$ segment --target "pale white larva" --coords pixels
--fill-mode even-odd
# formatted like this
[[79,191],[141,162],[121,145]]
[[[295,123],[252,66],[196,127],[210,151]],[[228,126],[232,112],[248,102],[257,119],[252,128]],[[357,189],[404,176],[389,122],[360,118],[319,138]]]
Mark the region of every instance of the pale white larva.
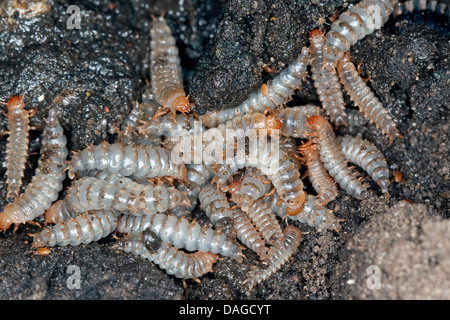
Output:
[[46,125],[44,129],[41,153],[42,155],[39,160],[37,168],[31,182],[26,188],[24,192],[11,203],[7,204],[0,215],[0,230],[5,230],[12,224],[24,223],[30,221],[44,213],[58,197],[59,192],[64,188],[62,183],[65,178],[66,159],[68,152],[66,145],[67,141],[62,128],[56,116],[56,109],[51,109],[46,120]]
[[251,168],[246,169],[246,170],[242,180],[239,194],[240,194],[238,203],[243,211],[246,212],[251,208],[254,202],[265,194],[269,192],[271,188],[271,181],[257,169]]
[[308,138],[303,133],[311,133],[311,129],[305,126],[307,119],[312,116],[321,114],[321,110],[319,106],[309,104],[304,106],[287,107],[283,107],[277,108],[274,112],[275,116],[282,121],[281,134],[286,137],[300,138],[304,139]]

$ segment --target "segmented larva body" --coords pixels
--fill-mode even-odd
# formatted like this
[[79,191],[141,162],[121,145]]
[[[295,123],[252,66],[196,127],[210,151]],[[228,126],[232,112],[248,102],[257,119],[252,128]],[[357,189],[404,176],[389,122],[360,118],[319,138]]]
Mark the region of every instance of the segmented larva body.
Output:
[[116,143],[111,144],[104,142],[99,145],[91,145],[73,155],[68,166],[69,170],[69,176],[72,180],[76,176],[82,175],[85,170],[107,170],[114,173],[118,173],[124,176],[130,176],[134,179],[139,179],[144,177],[151,178],[168,176],[179,179],[185,179],[186,175],[186,168],[183,163],[179,164],[174,163],[171,158],[171,150],[162,147],[142,146],[130,144]]
[[355,66],[351,61],[350,52],[347,51],[339,62],[337,67],[341,83],[342,83],[346,91],[355,104],[370,122],[375,124],[384,134],[386,134],[391,142],[400,135],[395,123],[382,104],[372,91],[362,79],[358,73]]
[[266,260],[267,262],[267,266],[250,271],[247,276],[243,283],[244,287],[250,290],[256,285],[260,283],[265,280],[282,267],[287,261],[291,257],[297,252],[299,246],[301,241],[301,237],[302,233],[299,229],[293,226],[289,225],[283,230],[284,238],[283,247],[281,248],[271,247],[268,255]]
[[288,218],[291,220],[306,224],[311,227],[319,229],[319,231],[330,230],[339,232],[341,227],[340,222],[344,220],[335,216],[332,210],[325,207],[319,207],[316,202],[316,197],[307,193],[304,206],[301,212],[296,215],[286,215],[286,206],[281,202],[277,193],[276,193],[268,197],[267,201],[268,201],[274,213],[281,218]]
[[265,241],[260,233],[251,220],[248,215],[239,208],[236,205],[232,210],[233,215],[234,227],[236,231],[236,236],[245,246],[253,251],[258,255],[261,260],[265,260],[269,249],[265,245]]
[[348,124],[351,127],[358,127],[366,125],[369,121],[364,115],[363,113],[355,109],[346,109]]
[[173,118],[172,114],[166,114],[166,115],[153,119],[149,121],[141,121],[142,124],[138,127],[139,134],[149,134],[157,136],[174,137],[178,137],[187,133],[193,126],[194,118],[188,116],[184,114],[178,114]]
[[347,135],[342,137],[338,137],[337,140],[340,145],[345,158],[351,162],[357,165],[367,172],[372,179],[380,186],[382,193],[387,194],[390,182],[389,179],[389,171],[387,163],[381,151],[372,143],[359,137],[354,137]]
[[312,79],[323,108],[330,117],[332,122],[338,125],[348,125],[347,118],[345,111],[343,95],[337,74],[335,68],[331,65],[324,65],[323,56],[323,47],[325,43],[325,33],[317,29],[310,32],[309,40],[310,44],[309,48],[311,56],[311,67]]
[[254,202],[265,194],[269,192],[271,187],[271,181],[264,175],[259,170],[252,168],[248,168],[245,172],[241,184],[240,191],[239,189],[240,196],[238,204],[245,213],[252,207]]
[[266,129],[269,135],[273,130],[280,130],[282,126],[281,120],[273,116],[267,116],[262,113],[258,112],[254,113],[253,112],[249,113],[235,116],[233,119],[228,121],[224,124],[219,124],[217,127],[221,132],[224,138],[226,135],[226,129],[235,131],[242,130],[245,134],[248,130],[252,130]]
[[124,177],[120,178],[115,184],[93,177],[84,177],[75,181],[69,191],[66,197],[69,202],[69,207],[74,211],[78,213],[82,213],[93,210],[111,210],[126,211],[131,214],[138,215],[151,215],[160,212],[164,212],[172,208],[183,205],[190,204],[186,194],[172,187],[146,185],[137,183],[128,178]]
[[118,211],[100,210],[93,212],[82,214],[64,221],[60,221],[52,227],[46,227],[41,231],[33,234],[33,247],[44,247],[65,246],[70,245],[75,246],[81,244],[88,244],[99,240],[107,236],[115,230],[117,222],[117,218],[120,214]]
[[339,145],[332,127],[330,123],[320,116],[313,116],[307,120],[307,126],[308,126],[315,130],[313,136],[316,137],[320,146],[320,158],[328,172],[340,186],[343,189],[350,195],[360,200],[364,199],[367,191],[367,186],[361,182],[361,178],[358,177],[358,173],[347,166],[347,163]]
[[253,205],[247,213],[250,218],[253,222],[256,227],[261,233],[266,242],[271,245],[279,247],[282,247],[283,245],[284,238],[282,230],[269,204],[263,199],[258,199]]
[[207,127],[215,127],[232,119],[236,116],[236,112],[240,114],[247,114],[251,112],[258,112],[262,113],[267,109],[274,110],[275,108],[284,104],[291,99],[296,89],[300,88],[302,83],[307,75],[307,67],[310,61],[309,50],[305,46],[298,57],[286,68],[280,72],[280,74],[270,81],[259,90],[252,93],[248,98],[235,108],[229,108],[217,111],[208,112],[198,118]]
[[216,229],[220,229],[228,235],[230,236],[235,235],[235,232],[233,224],[233,214],[230,207],[228,200],[225,193],[220,190],[215,184],[207,184],[201,188],[200,192],[198,196],[200,202],[202,207],[209,219],[216,228]]
[[191,184],[197,188],[199,188],[205,185],[213,176],[213,174],[208,166],[204,164],[186,164],[187,171],[186,180]]
[[283,107],[277,108],[274,112],[275,116],[282,121],[281,135],[288,137],[299,138],[305,139],[306,137],[303,133],[310,133],[311,129],[305,126],[306,120],[310,117],[314,115],[320,115],[321,111],[320,107],[313,105],[309,104],[304,106],[288,107]]
[[29,134],[29,119],[32,112],[24,109],[25,105],[23,100],[20,96],[15,96],[10,98],[7,104],[8,111],[6,115],[8,120],[8,135],[6,149],[5,166],[6,168],[7,198],[16,198],[19,194],[24,174],[25,166],[28,154]]
[[42,156],[39,160],[37,168],[31,182],[22,194],[11,203],[7,204],[0,216],[0,230],[4,230],[14,223],[22,223],[30,221],[44,213],[58,197],[59,192],[63,189],[62,183],[65,178],[66,159],[68,152],[66,145],[67,141],[62,128],[56,116],[56,110],[51,109],[46,120],[46,125],[44,129],[41,152]]
[[151,245],[141,236],[128,236],[118,241],[118,243],[114,245],[114,248],[139,256],[156,264],[170,275],[183,279],[196,279],[211,271],[214,263],[218,260],[218,255],[208,252],[204,252],[186,253],[180,250],[166,242],[160,242],[157,249],[151,251],[147,249],[146,245]]
[[133,235],[137,235],[148,228],[157,235],[162,241],[170,243],[178,248],[184,248],[189,251],[195,251],[210,252],[232,258],[239,262],[243,262],[243,257],[242,250],[238,243],[230,238],[224,233],[210,228],[201,226],[198,222],[194,221],[190,222],[184,217],[178,218],[174,215],[158,214],[153,215],[135,216],[126,214],[120,217],[117,226],[117,231],[123,233],[128,233]]
[[321,160],[319,150],[319,145],[312,141],[308,141],[299,147],[299,152],[303,155],[305,159],[308,172],[308,177],[315,191],[318,193],[316,202],[320,206],[325,206],[329,202],[333,200],[337,197],[338,193],[337,187],[334,179],[330,177]]
[[150,66],[152,89],[155,98],[158,103],[169,110],[173,113],[177,111],[184,112],[189,112],[191,107],[189,100],[185,92],[183,83],[182,70],[180,64],[179,52],[176,46],[176,41],[172,34],[170,29],[163,16],[153,18],[153,26],[150,31],[151,35],[151,40],[150,45],[151,51],[150,60]]
[[323,49],[325,63],[330,63],[335,65],[342,57],[344,53],[350,49],[350,47],[367,35],[372,33],[376,30],[381,28],[388,19],[393,10],[397,0],[364,0],[351,7],[345,12],[341,14],[337,20],[333,22],[331,28],[326,37],[326,43]]

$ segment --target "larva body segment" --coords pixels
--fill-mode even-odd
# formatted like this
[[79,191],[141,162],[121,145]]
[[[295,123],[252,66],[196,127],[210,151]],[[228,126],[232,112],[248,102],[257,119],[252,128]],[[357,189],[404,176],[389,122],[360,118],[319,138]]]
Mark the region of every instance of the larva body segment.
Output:
[[33,246],[38,247],[44,247],[65,246],[70,245],[75,246],[81,244],[86,244],[97,241],[107,236],[114,231],[117,223],[117,217],[121,214],[117,211],[99,210],[89,213],[82,214],[64,221],[60,221],[55,225],[51,227],[46,227],[41,231],[32,235],[33,237]]
[[325,207],[318,207],[315,196],[307,194],[304,206],[301,212],[296,215],[286,215],[286,206],[280,202],[279,196],[276,193],[269,197],[268,201],[274,213],[281,218],[288,218],[294,221],[298,221],[312,227],[319,229],[319,231],[330,230],[340,232],[341,227],[339,222],[344,221],[334,215],[333,211]]
[[258,199],[253,205],[247,213],[250,218],[265,240],[269,244],[281,248],[283,245],[284,238],[282,230],[269,204],[262,199]]
[[259,170],[252,168],[248,168],[245,172],[244,176],[241,183],[240,192],[240,198],[238,203],[241,207],[242,211],[247,212],[252,206],[254,202],[265,194],[269,192],[271,187],[271,183],[269,179],[262,174]]
[[326,37],[326,43],[323,48],[324,56],[324,63],[330,63],[335,65],[342,57],[344,53],[350,49],[350,47],[367,35],[372,33],[376,30],[381,28],[388,19],[393,10],[397,0],[364,0],[351,7],[345,12],[341,14],[337,20],[333,22],[331,28]]
[[367,191],[367,186],[361,182],[361,180],[358,176],[357,172],[353,171],[348,167],[342,152],[340,146],[337,142],[335,134],[330,123],[320,116],[313,116],[307,120],[307,126],[308,126],[315,130],[313,136],[316,137],[320,146],[320,158],[328,172],[340,186],[343,189],[350,195],[360,200],[364,199]]
[[151,215],[160,212],[164,212],[172,208],[183,205],[190,204],[186,194],[172,187],[145,185],[137,183],[128,178],[124,177],[120,178],[114,185],[106,181],[92,177],[84,177],[74,182],[66,197],[69,202],[70,208],[77,213],[81,213],[93,210],[111,210],[126,211],[131,214],[140,215]]
[[375,123],[376,127],[380,129],[388,137],[391,142],[400,135],[395,123],[382,104],[372,91],[362,79],[358,73],[355,66],[351,61],[350,52],[347,51],[340,60],[337,67],[341,83],[342,83],[346,91],[355,104],[370,122],[371,123]]
[[142,121],[142,124],[138,128],[139,134],[150,134],[156,136],[161,136],[178,138],[179,137],[186,134],[190,129],[194,127],[194,118],[188,116],[184,114],[176,114],[175,119],[173,118],[172,114],[168,114],[158,117],[149,121]]
[[304,156],[308,170],[308,177],[315,191],[318,193],[317,198],[317,204],[320,206],[325,206],[329,202],[333,200],[337,197],[338,193],[337,187],[334,179],[330,177],[321,160],[320,161],[319,145],[312,141],[308,141],[299,147],[300,153]]
[[51,109],[46,120],[46,124],[43,134],[41,157],[39,160],[37,168],[31,182],[22,194],[11,203],[7,204],[0,216],[0,230],[5,230],[13,223],[22,223],[30,221],[44,213],[58,197],[59,192],[63,189],[62,183],[65,178],[66,159],[68,152],[66,145],[67,141],[62,128],[56,116],[56,110]]
[[291,99],[296,89],[300,88],[302,83],[307,75],[307,67],[310,61],[309,50],[305,46],[298,57],[286,68],[259,90],[252,93],[248,98],[235,108],[229,108],[218,111],[208,112],[198,118],[207,127],[215,127],[232,119],[238,114],[248,114],[250,111],[263,113],[267,109],[274,110],[275,108],[284,104]]
[[293,226],[289,225],[283,231],[284,236],[284,240],[282,248],[271,247],[268,255],[266,260],[267,262],[267,267],[261,268],[256,269],[249,272],[243,284],[246,289],[250,290],[256,285],[260,283],[265,280],[282,267],[287,261],[291,257],[296,253],[300,244],[301,240],[301,231],[297,228]]
[[179,52],[176,46],[176,41],[172,34],[170,29],[163,16],[153,18],[153,26],[150,31],[151,35],[151,39],[150,46],[151,50],[150,59],[150,66],[152,89],[155,98],[158,103],[169,110],[173,113],[177,111],[184,112],[189,112],[191,107],[185,92],[183,83],[182,70],[180,64]]
[[234,236],[235,232],[233,224],[233,214],[230,207],[228,200],[225,193],[220,190],[215,184],[207,184],[201,188],[200,192],[198,196],[200,202],[205,212],[209,219],[216,228],[217,229],[221,230],[230,236]]
[[6,115],[8,120],[8,135],[6,149],[5,166],[6,168],[7,198],[16,198],[19,194],[24,174],[25,166],[28,154],[29,134],[29,119],[30,115],[29,111],[25,110],[25,105],[22,98],[18,96],[15,96],[10,98],[7,105],[8,111]]
[[320,107],[313,105],[309,104],[304,106],[287,107],[283,107],[277,108],[274,112],[275,116],[282,121],[281,135],[288,137],[299,138],[306,139],[304,132],[309,133],[312,131],[309,128],[305,126],[306,120],[310,117],[314,115],[320,115],[321,113]]
[[382,193],[387,194],[390,182],[389,179],[389,171],[387,163],[381,151],[372,143],[359,137],[354,137],[348,135],[337,138],[345,158],[351,162],[357,165],[367,172],[372,179],[379,185]]
[[355,109],[346,109],[347,117],[348,121],[348,125],[351,127],[360,127],[365,125],[369,122],[367,118],[365,117],[363,113]]
[[166,242],[157,243],[159,244],[158,248],[153,251],[147,250],[146,245],[153,245],[142,238],[142,234],[138,236],[128,236],[118,242],[114,247],[115,248],[134,255],[137,255],[154,263],[167,272],[167,274],[183,279],[196,279],[207,273],[212,271],[213,264],[217,261],[219,255],[208,252],[204,252],[186,253],[178,249],[172,245]]
[[309,41],[310,41],[311,67],[312,79],[323,108],[330,117],[331,121],[339,125],[348,125],[347,119],[347,115],[345,112],[344,101],[340,83],[334,67],[330,65],[324,65],[323,56],[323,47],[325,43],[325,33],[317,29],[310,32]]
[[189,251],[195,251],[210,252],[232,258],[241,263],[243,259],[242,250],[239,245],[224,233],[211,228],[203,227],[195,221],[189,222],[185,217],[177,218],[176,216],[157,213],[153,215],[135,216],[126,214],[120,217],[117,226],[117,231],[134,235],[137,235],[148,228],[157,235],[162,241],[170,243],[178,248],[184,248]]
[[111,144],[104,142],[99,145],[91,145],[73,155],[68,167],[69,169],[69,176],[72,180],[76,176],[80,176],[86,170],[107,170],[114,173],[118,173],[124,176],[129,176],[134,179],[139,179],[144,177],[151,178],[168,176],[179,179],[185,179],[186,175],[186,168],[183,163],[179,164],[174,163],[171,158],[171,150],[162,147],[144,146],[120,143],[115,143]]
[[241,129],[244,133],[250,130],[256,130],[263,129],[267,130],[269,135],[273,130],[279,130],[282,126],[281,120],[280,120],[275,117],[271,116],[267,116],[262,113],[258,112],[252,112],[239,115],[228,121],[224,124],[220,124],[216,127],[221,131],[223,137],[225,137],[227,132],[226,130],[233,130],[234,132]]
[[269,249],[265,246],[265,242],[261,234],[255,226],[247,214],[237,207],[237,206],[232,209],[234,225],[237,234],[236,237],[248,248],[257,253],[261,260],[265,260]]

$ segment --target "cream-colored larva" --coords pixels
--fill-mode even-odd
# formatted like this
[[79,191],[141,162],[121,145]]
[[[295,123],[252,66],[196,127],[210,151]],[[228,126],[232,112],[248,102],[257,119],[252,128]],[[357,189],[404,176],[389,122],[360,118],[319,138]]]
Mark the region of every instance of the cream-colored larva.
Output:
[[117,219],[120,214],[118,211],[110,210],[98,210],[73,217],[66,220],[57,222],[54,226],[46,227],[42,230],[33,234],[33,247],[45,247],[64,246],[68,245],[75,246],[81,244],[86,244],[97,241],[109,235],[116,229]]
[[299,149],[300,153],[304,156],[306,163],[309,181],[311,182],[314,189],[318,194],[317,197],[317,202],[318,206],[325,206],[329,202],[333,200],[337,197],[338,193],[337,187],[334,179],[330,177],[320,158],[319,145],[312,141],[308,141],[300,146]]
[[345,112],[345,105],[341,88],[338,76],[334,67],[330,65],[324,65],[323,60],[323,47],[325,43],[325,33],[318,29],[317,29],[310,32],[309,38],[310,46],[309,48],[311,56],[311,67],[312,79],[323,108],[330,117],[330,121],[338,125],[348,125],[347,116]]
[[246,213],[242,211],[239,207],[235,206],[232,209],[234,225],[236,232],[236,237],[248,248],[257,253],[261,260],[265,260],[269,249],[265,246],[265,241],[262,236],[261,232],[256,228],[254,224]]
[[222,230],[225,233],[230,236],[235,236],[235,230],[233,224],[233,214],[231,210],[230,205],[227,198],[225,193],[220,190],[215,184],[207,184],[201,188],[198,197],[201,205],[207,216],[216,229]]
[[247,114],[251,112],[257,112],[264,113],[266,109],[274,110],[277,107],[284,105],[287,101],[291,100],[295,90],[300,88],[302,83],[307,75],[307,67],[310,61],[309,51],[307,47],[304,47],[299,55],[288,67],[283,70],[272,80],[267,83],[267,85],[263,85],[261,89],[254,92],[244,101],[240,105],[235,108],[229,108],[221,110],[208,112],[198,118],[205,127],[216,127],[234,118],[237,114]]
[[93,210],[116,210],[136,215],[151,215],[160,212],[165,212],[172,208],[183,205],[190,204],[186,194],[172,187],[168,187],[157,185],[146,185],[137,183],[130,179],[122,176],[116,183],[112,183],[93,177],[84,177],[75,181],[66,196],[68,202],[68,206],[75,212],[82,213]]
[[214,263],[218,260],[219,255],[208,252],[202,252],[188,253],[184,252],[167,242],[162,242],[152,231],[146,230],[142,232],[144,233],[137,236],[128,235],[116,243],[113,248],[142,257],[154,263],[169,274],[182,279],[194,279],[199,282],[198,278],[211,271]]
[[85,170],[107,170],[114,173],[118,173],[124,176],[129,176],[134,179],[139,179],[144,177],[151,178],[168,176],[179,179],[185,179],[186,175],[186,168],[184,163],[179,164],[174,162],[171,157],[171,150],[163,147],[144,146],[120,143],[111,143],[104,142],[99,145],[91,145],[73,155],[68,166],[69,176],[72,180],[76,176],[82,175]]
[[238,243],[224,233],[207,227],[201,226],[197,221],[190,221],[184,217],[178,218],[173,215],[168,215],[161,213],[152,215],[136,216],[126,214],[120,217],[117,226],[117,232],[139,235],[144,230],[149,229],[157,235],[162,241],[170,243],[178,248],[183,248],[190,252],[195,251],[210,252],[232,258],[239,262],[243,261],[242,249]]
[[44,213],[58,197],[59,192],[64,188],[62,183],[66,176],[65,171],[68,151],[66,147],[67,140],[64,134],[63,129],[58,120],[55,109],[51,109],[46,120],[46,125],[44,129],[41,152],[42,156],[39,160],[37,168],[31,182],[26,188],[24,192],[11,203],[7,204],[0,215],[0,230],[5,230],[12,224],[24,223],[30,221]]
[[30,127],[29,124],[29,119],[37,110],[25,110],[25,105],[22,97],[15,96],[10,98],[7,104],[8,112],[5,113],[8,120],[8,135],[6,149],[6,155],[5,159],[7,191],[6,197],[8,198],[15,199],[19,194],[21,186],[28,154],[29,134]]
[[342,189],[343,189],[350,195],[360,200],[365,198],[368,186],[362,183],[362,178],[358,177],[358,173],[347,166],[347,163],[339,145],[332,127],[330,123],[320,116],[312,116],[307,121],[307,126],[308,126],[316,131],[311,135],[316,138],[318,143],[320,146],[320,158],[331,177],[332,176]]
[[271,188],[271,181],[257,169],[253,168],[247,168],[242,180],[240,189],[239,194],[240,195],[238,203],[237,203],[245,213],[252,207],[254,202],[265,194],[269,192]]
[[334,21],[329,32],[327,33],[326,42],[323,50],[325,63],[330,63],[335,65],[342,57],[344,53],[350,49],[350,47],[367,35],[372,33],[376,30],[381,28],[388,19],[398,1],[396,0],[364,0],[356,4],[340,15],[338,19]]
[[287,107],[283,107],[277,108],[274,112],[275,116],[282,121],[281,134],[286,137],[299,138],[303,139],[307,138],[303,133],[309,133],[312,131],[305,126],[306,120],[310,117],[314,115],[321,115],[321,107],[309,104],[304,106]]
[[274,246],[281,247],[283,246],[284,236],[281,228],[272,209],[269,204],[263,199],[258,199],[249,210],[247,213],[248,215],[267,243]]
[[248,273],[247,277],[243,283],[244,287],[248,290],[250,290],[256,285],[265,280],[282,267],[287,261],[291,257],[296,253],[300,244],[302,232],[297,228],[291,225],[289,225],[283,230],[284,238],[283,246],[281,248],[275,247],[271,247],[266,260],[267,264],[261,268],[256,268]]
[[184,89],[182,71],[180,64],[179,52],[176,46],[176,41],[172,34],[170,29],[165,20],[164,16],[152,18],[153,25],[151,29],[150,56],[150,71],[151,75],[152,91],[156,100],[163,108],[156,113],[155,117],[161,116],[169,111],[174,115],[176,111],[183,112],[190,112],[191,105]]
[[358,73],[355,66],[351,61],[350,53],[348,50],[339,61],[337,67],[341,83],[342,83],[346,91],[355,104],[370,122],[375,124],[384,134],[386,134],[391,142],[397,137],[401,137],[395,123],[382,104],[372,91],[362,79]]
[[362,138],[347,135],[342,137],[338,137],[337,140],[340,145],[345,158],[351,162],[357,165],[367,172],[372,179],[378,184],[381,189],[381,192],[387,195],[390,182],[389,179],[389,169],[385,158],[379,149],[372,143]]

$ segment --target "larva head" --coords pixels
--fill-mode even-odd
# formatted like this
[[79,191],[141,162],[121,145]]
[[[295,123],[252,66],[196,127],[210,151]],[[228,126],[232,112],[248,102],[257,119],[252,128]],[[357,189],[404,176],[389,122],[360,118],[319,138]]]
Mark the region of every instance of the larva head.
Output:
[[326,120],[321,116],[317,115],[315,116],[311,116],[306,122],[307,127],[308,127],[316,131],[319,131],[323,129],[326,125]]
[[184,113],[186,113],[190,112],[192,104],[190,103],[189,98],[190,97],[183,96],[179,96],[175,98],[172,103],[172,108],[177,111]]
[[4,212],[3,212],[1,213],[0,214],[0,231],[6,231],[13,223],[12,219]]
[[230,182],[229,182],[227,186],[227,189],[228,191],[231,195],[231,200],[235,203],[239,203],[240,201],[240,195],[241,181],[239,180],[234,180]]
[[273,116],[267,116],[266,119],[266,126],[269,135],[272,135],[273,131],[276,131],[281,129],[282,127],[282,121],[279,119]]
[[305,157],[310,154],[310,153],[315,151],[318,150],[318,145],[311,140],[307,142],[298,147],[298,151]]
[[325,42],[325,32],[323,32],[319,29],[314,29],[316,30],[312,30],[309,34],[309,41],[312,46],[321,45]]
[[25,106],[23,98],[19,96],[14,96],[10,98],[7,105],[8,109],[8,111],[14,111],[24,109]]
[[285,235],[289,234],[287,233],[291,233],[295,234],[294,238],[300,240],[301,238],[302,232],[296,227],[292,225],[288,225],[284,228],[283,233]]

